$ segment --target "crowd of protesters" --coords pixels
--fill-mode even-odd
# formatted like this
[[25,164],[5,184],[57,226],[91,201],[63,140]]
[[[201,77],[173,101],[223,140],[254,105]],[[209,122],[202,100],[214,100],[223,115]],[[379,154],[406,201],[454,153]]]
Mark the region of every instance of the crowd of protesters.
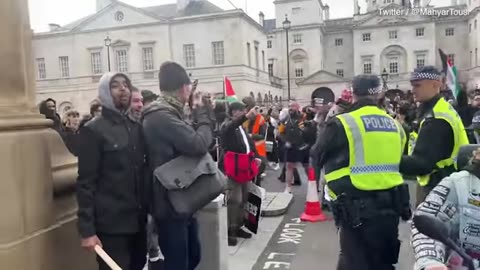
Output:
[[[345,89],[339,98],[333,102],[317,99],[307,106],[302,107],[293,98],[287,105],[277,104],[262,107],[251,96],[238,100],[214,100],[196,90],[199,81],[192,82],[183,67],[173,62],[166,62],[160,68],[159,76],[161,95],[148,90],[139,91],[124,73],[107,73],[100,79],[98,98],[91,103],[89,114],[82,116],[74,109],[69,110],[61,117],[57,112],[56,100],[47,99],[39,104],[39,111],[54,122],[52,128],[60,134],[70,152],[78,157],[78,170],[77,189],[79,228],[83,247],[93,251],[98,244],[124,269],[138,270],[143,269],[148,254],[151,263],[158,261],[163,253],[162,269],[173,270],[192,270],[199,264],[201,251],[195,214],[179,215],[170,201],[170,191],[158,181],[154,170],[182,156],[195,157],[210,154],[218,163],[219,170],[225,174],[228,180],[226,190],[228,210],[228,244],[235,247],[238,238],[252,238],[251,234],[243,229],[245,204],[250,183],[260,188],[267,173],[278,172],[278,179],[285,183],[285,193],[292,193],[292,186],[307,182],[307,167],[316,163],[309,158],[316,155],[319,132],[330,118],[349,109],[352,102],[352,92]],[[417,118],[419,108],[411,93],[387,93],[378,105],[399,121],[403,126],[407,134],[415,134],[419,129]],[[454,99],[450,93],[445,92],[445,97],[458,111],[465,125],[480,130],[480,89],[469,93],[463,92]],[[109,269],[107,265],[99,259],[99,269]],[[476,142],[475,132],[471,132],[471,142]],[[323,191],[324,183],[320,182],[318,191]]]

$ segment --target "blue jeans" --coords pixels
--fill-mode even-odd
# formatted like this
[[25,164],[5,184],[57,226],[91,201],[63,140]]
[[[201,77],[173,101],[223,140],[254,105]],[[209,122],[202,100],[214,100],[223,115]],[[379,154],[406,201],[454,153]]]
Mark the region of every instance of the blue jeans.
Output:
[[191,218],[187,219],[165,220],[158,222],[157,226],[158,242],[165,259],[165,270],[194,270],[200,262],[201,254],[201,248],[198,233],[198,224],[196,218]]

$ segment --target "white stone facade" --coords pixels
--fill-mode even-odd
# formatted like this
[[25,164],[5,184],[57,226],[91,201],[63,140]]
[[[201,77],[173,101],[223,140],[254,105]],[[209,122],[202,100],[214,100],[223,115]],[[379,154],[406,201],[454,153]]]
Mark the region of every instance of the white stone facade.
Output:
[[[53,31],[35,34],[33,40],[34,59],[37,72],[37,98],[38,102],[48,97],[56,98],[60,111],[69,106],[75,107],[82,112],[88,112],[90,101],[96,98],[99,77],[108,70],[108,55],[104,40],[107,35],[111,38],[110,55],[111,71],[123,71],[130,76],[135,86],[141,90],[148,89],[159,93],[158,68],[162,62],[171,60],[181,63],[191,75],[193,79],[199,79],[199,90],[212,93],[223,93],[223,77],[228,76],[239,97],[248,96],[252,91],[255,96],[265,94],[279,97],[283,94],[278,84],[272,83],[267,71],[266,33],[262,26],[240,10],[224,11],[206,1],[200,0],[182,0],[175,4],[141,9],[112,0],[99,0],[97,13],[63,27],[53,26]],[[250,51],[246,50],[250,43]]]
[[[166,60],[177,61],[185,66],[192,77],[200,80],[200,90],[221,94],[223,87],[223,76],[229,76],[238,96],[270,94],[287,99],[287,54],[290,62],[290,95],[304,104],[310,103],[313,91],[328,99],[332,99],[344,89],[350,87],[351,78],[355,75],[369,73],[380,75],[385,70],[389,74],[388,89],[410,90],[409,74],[418,65],[433,65],[442,68],[438,48],[452,57],[460,75],[461,82],[469,89],[480,87],[480,70],[478,50],[480,46],[480,0],[452,0],[452,7],[438,8],[433,10],[468,10],[468,16],[431,16],[411,13],[412,9],[422,5],[425,1],[391,0],[367,0],[367,10],[361,11],[356,0],[353,17],[340,19],[330,19],[330,8],[319,0],[275,0],[276,19],[266,21],[261,13],[257,22],[240,10],[224,11],[204,0],[178,0],[176,4],[147,8],[136,8],[114,0],[98,0],[99,12],[63,27],[57,28],[52,31],[35,35],[33,45],[38,77],[37,84],[38,101],[51,96],[64,106],[71,104],[83,111],[88,111],[89,101],[95,98],[98,76],[107,70],[107,51],[103,40],[108,35],[113,40],[110,49],[112,70],[126,69],[137,88],[158,91],[158,66]],[[286,31],[282,28],[286,15],[291,23],[288,53],[286,46]],[[391,10],[402,14],[394,16],[381,14],[380,10]],[[223,54],[219,54],[218,46],[223,47]],[[97,53],[94,66],[93,53]],[[66,65],[65,60],[62,56],[69,57]],[[147,51],[151,58],[145,59]]]
[[[359,7],[355,8],[353,17],[333,20],[328,19],[330,11],[328,5],[324,5],[321,0],[275,0],[277,19],[264,21],[273,47],[268,49],[269,61],[273,66],[273,75],[278,76],[285,81],[287,77],[286,44],[285,31],[282,24],[286,14],[291,24],[289,36],[290,73],[292,82],[292,96],[306,103],[310,101],[312,92],[319,88],[328,97],[328,87],[337,97],[343,89],[349,87],[352,76],[368,72],[379,75],[385,70],[390,75],[387,81],[388,89],[410,90],[409,75],[417,65],[433,65],[441,68],[442,64],[437,49],[441,49],[447,54],[451,55],[460,74],[460,80],[469,89],[480,87],[480,74],[478,48],[480,44],[480,0],[466,1],[452,1],[453,6],[444,8],[422,7],[423,1],[381,0],[367,0],[367,11],[361,11]],[[425,10],[459,10],[468,16],[440,16],[412,15],[421,8]],[[380,10],[392,10],[402,15],[392,16],[381,14]],[[296,43],[294,39],[294,35],[302,35],[302,43]],[[358,5],[358,0],[353,0],[354,5]],[[303,72],[295,71],[302,67]]]

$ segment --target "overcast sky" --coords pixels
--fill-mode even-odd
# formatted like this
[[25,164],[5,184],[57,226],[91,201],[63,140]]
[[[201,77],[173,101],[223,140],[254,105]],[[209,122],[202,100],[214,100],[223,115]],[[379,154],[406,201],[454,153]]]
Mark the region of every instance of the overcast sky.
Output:
[[[47,31],[49,22],[63,25],[80,18],[95,12],[96,4],[96,0],[29,0],[30,17],[31,25],[35,32]],[[260,11],[265,13],[266,18],[275,18],[275,13],[273,0],[229,0],[238,8],[244,9],[247,2],[247,11],[250,16],[256,20]],[[327,3],[330,7],[330,14],[331,18],[339,18],[352,16],[353,10],[353,0],[323,0],[323,3]],[[144,7],[164,4],[175,3],[177,0],[120,0],[123,2],[138,7]],[[226,0],[208,0],[211,2],[224,9],[230,9],[235,8]],[[431,0],[431,5],[440,6],[444,6],[449,4],[452,0]],[[364,5],[364,1],[359,0],[363,12],[365,10]]]

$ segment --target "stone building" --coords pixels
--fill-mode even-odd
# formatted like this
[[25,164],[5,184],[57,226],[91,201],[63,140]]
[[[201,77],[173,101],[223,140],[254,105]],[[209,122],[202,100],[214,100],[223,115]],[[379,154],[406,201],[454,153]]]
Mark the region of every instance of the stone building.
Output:
[[[35,34],[33,40],[33,51],[37,77],[37,102],[48,97],[56,98],[60,113],[72,106],[83,112],[87,112],[91,101],[96,97],[98,81],[101,75],[108,70],[123,72],[130,76],[135,86],[140,89],[148,89],[158,93],[158,69],[161,63],[168,60],[176,61],[185,66],[193,79],[199,79],[199,90],[218,95],[223,92],[223,78],[228,75],[238,96],[255,95],[281,97],[280,79],[270,78],[267,71],[267,35],[261,25],[240,10],[223,10],[205,0],[178,0],[177,3],[143,8],[139,8],[114,0],[97,0],[97,9],[96,13],[63,26],[51,24],[49,32]],[[105,43],[107,35],[111,41]]]
[[275,0],[276,20],[264,20],[264,25],[268,35],[267,43],[268,67],[270,74],[287,79],[287,66],[286,31],[282,28],[286,16],[291,23],[289,31],[289,46],[288,57],[290,61],[290,68],[292,95],[303,101],[310,101],[312,94],[330,99],[349,86],[349,82],[354,75],[365,73],[382,74],[384,70],[388,73],[387,86],[390,90],[399,89],[404,91],[410,89],[409,74],[416,66],[429,65],[442,66],[438,51],[439,47],[450,56],[460,71],[460,80],[470,89],[478,87],[476,78],[479,74],[480,25],[476,26],[479,18],[480,0],[453,0],[450,7],[434,8],[426,4],[431,1],[385,0],[366,0],[366,10],[361,11],[357,0],[352,1],[354,8],[353,18],[330,19],[330,8],[320,0]]
[[[377,74],[388,73],[387,88],[393,91],[410,89],[409,74],[416,67],[424,65],[434,65],[441,68],[438,48],[449,55],[459,71],[461,82],[469,89],[477,88],[480,80],[476,79],[480,74],[478,48],[480,44],[480,27],[477,22],[480,18],[480,0],[452,0],[450,7],[436,8],[428,5],[429,1],[411,0],[366,0],[366,10],[361,10],[358,0],[353,0],[354,12],[352,18],[330,19],[330,7],[321,0],[274,0],[276,19],[265,19],[262,12],[255,21],[241,10],[222,10],[206,0],[179,0],[174,4],[143,8],[134,7],[115,0],[97,0],[97,12],[65,26],[51,25],[51,31],[35,34],[33,44],[37,75],[37,100],[53,96],[61,105],[60,111],[67,106],[75,106],[86,112],[89,101],[95,98],[97,82],[101,74],[108,70],[108,51],[110,55],[111,69],[128,73],[138,88],[158,91],[157,73],[160,62],[172,60],[182,63],[193,77],[200,80],[199,89],[218,95],[222,93],[224,76],[229,76],[239,96],[253,95],[257,100],[284,100],[288,97],[287,58],[290,63],[290,81],[291,95],[304,104],[310,103],[312,96],[321,97],[331,102],[343,89],[350,87],[351,78],[355,75],[365,73]],[[283,24],[286,18],[290,21],[288,53],[286,46],[286,32]],[[108,36],[111,40],[110,48],[105,46],[104,40]]]

